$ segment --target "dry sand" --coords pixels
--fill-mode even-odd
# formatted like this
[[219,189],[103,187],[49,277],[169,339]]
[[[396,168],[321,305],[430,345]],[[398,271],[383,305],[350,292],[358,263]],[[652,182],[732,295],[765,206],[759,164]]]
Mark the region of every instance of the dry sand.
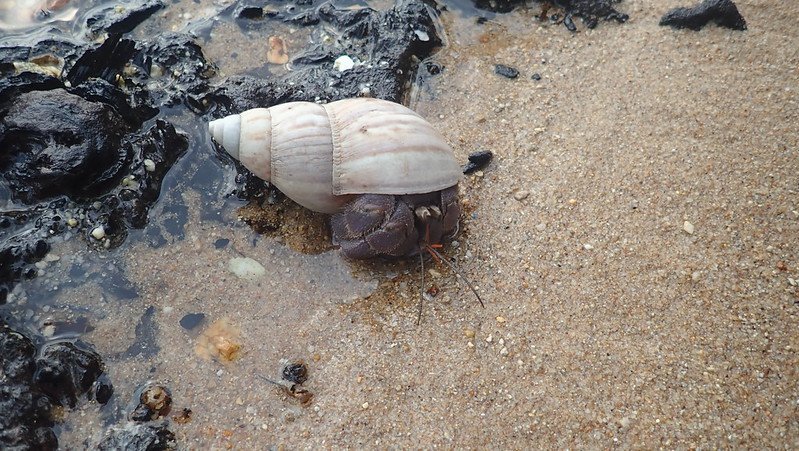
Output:
[[[488,308],[481,309],[470,292],[444,267],[428,277],[442,292],[425,307],[422,326],[415,325],[419,277],[417,263],[349,263],[322,244],[311,254],[296,251],[297,235],[313,242],[321,219],[286,206],[284,238],[258,237],[226,210],[224,226],[201,221],[196,194],[185,193],[191,218],[185,240],[156,250],[137,244],[120,256],[146,304],[155,306],[160,352],[156,357],[108,362],[120,399],[129,399],[135,385],[150,378],[171,387],[177,409],[192,408],[191,422],[172,426],[183,448],[347,447],[458,448],[799,448],[799,289],[788,282],[799,277],[799,57],[798,4],[773,0],[738,1],[750,29],[740,33],[711,26],[697,33],[658,27],[659,15],[685,1],[633,1],[619,4],[632,20],[571,34],[563,27],[536,22],[537,7],[504,15],[482,26],[451,11],[443,14],[450,42],[435,58],[446,68],[412,105],[452,141],[460,159],[479,148],[495,151],[496,159],[481,175],[468,177],[461,186],[469,208],[458,247],[446,249],[479,287]],[[195,348],[200,338],[177,325],[183,314],[204,311],[208,324],[223,318],[238,331],[243,356],[228,365],[202,358]],[[113,313],[86,337],[102,354],[123,351],[143,306],[136,304]],[[277,379],[282,358],[301,359],[308,363],[313,400],[307,407],[256,376]],[[98,429],[94,405],[69,414],[61,443],[77,443]],[[227,260],[243,255],[260,261],[268,273],[256,281],[238,280],[226,270]],[[514,81],[493,75],[495,62],[516,67],[522,74]],[[213,244],[220,236],[232,240],[228,248],[216,250]]]

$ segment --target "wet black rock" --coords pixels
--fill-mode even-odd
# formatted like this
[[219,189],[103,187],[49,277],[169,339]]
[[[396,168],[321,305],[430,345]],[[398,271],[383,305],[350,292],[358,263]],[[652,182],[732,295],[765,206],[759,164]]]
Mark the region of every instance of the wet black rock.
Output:
[[[25,272],[29,269],[31,264],[41,260],[46,255],[50,248],[49,244],[45,241],[44,237],[39,237],[37,233],[33,231],[27,231],[22,233],[5,239],[0,242],[0,305],[4,304],[13,286],[10,282],[19,280],[24,277]],[[7,221],[10,215],[3,218]]]
[[[138,68],[138,74],[129,80],[137,83],[140,89],[147,89],[155,105],[171,107],[182,103],[193,111],[198,112],[206,108],[201,99],[209,87],[208,80],[216,74],[216,68],[207,62],[200,47],[190,35],[178,33],[168,33],[156,37],[149,41],[143,42],[137,45],[137,51],[131,63]],[[154,82],[154,86],[148,84],[147,80]]]
[[123,83],[128,97],[128,102],[136,111],[153,112],[147,119],[157,112],[153,107],[170,107],[183,103],[196,111],[204,108],[197,97],[208,89],[208,79],[216,74],[215,68],[206,62],[201,49],[189,35],[178,33],[167,33],[145,41],[138,42],[116,35],[111,35],[102,43],[87,51],[72,64],[67,65],[66,78],[72,85],[76,86],[92,78],[102,79],[112,84]]
[[103,375],[95,382],[93,389],[93,396],[97,403],[104,405],[107,404],[111,397],[113,396],[114,390],[113,386],[108,378]]
[[538,73],[534,73],[531,78],[533,79],[531,80],[540,81],[542,79],[541,75]]
[[308,373],[307,366],[302,362],[289,362],[282,368],[281,375],[284,380],[291,382],[295,384],[302,384],[307,381],[308,377]]
[[95,383],[102,372],[102,363],[98,355],[84,344],[77,345],[67,342],[45,344],[40,350],[32,339],[0,320],[0,373],[3,379],[0,385],[0,449],[25,449],[48,450],[58,448],[57,438],[52,430],[53,423],[51,411],[54,405],[73,406]]
[[[435,12],[421,0],[400,1],[389,9],[382,11],[365,8],[360,9],[338,8],[330,3],[324,3],[317,8],[296,6],[297,12],[292,15],[279,14],[278,19],[302,26],[317,24],[333,31],[339,38],[335,40],[325,40],[297,53],[291,62],[293,69],[288,75],[279,79],[263,79],[247,76],[230,77],[207,97],[208,103],[217,106],[212,116],[219,117],[256,107],[266,107],[289,101],[328,101],[364,95],[398,102],[402,102],[419,62],[429,57],[442,43],[437,31]],[[344,54],[358,63],[351,69],[342,71],[334,69],[333,61]],[[269,27],[269,21],[257,21],[257,26]]]
[[666,13],[661,19],[659,23],[662,26],[669,26],[679,29],[686,28],[697,31],[712,21],[719,26],[742,31],[747,29],[746,21],[738,10],[734,2],[730,0],[705,0],[701,3],[692,7],[682,7],[673,9]]
[[115,2],[107,3],[104,7],[92,9],[92,13],[86,20],[87,27],[95,36],[101,32],[114,33],[127,33],[131,31],[142,22],[148,18],[157,11],[165,7],[165,3],[161,0],[131,0],[133,1]]
[[472,153],[468,156],[468,163],[463,166],[462,172],[467,175],[482,169],[490,163],[493,157],[493,152],[486,150],[481,151],[477,151]]
[[74,407],[79,397],[88,392],[98,378],[103,372],[103,365],[99,355],[82,343],[60,342],[45,345],[37,359],[37,369],[34,379],[35,383],[56,402],[63,406]]
[[[623,23],[629,19],[629,15],[617,11],[613,5],[619,2],[619,0],[558,0],[554,3],[564,8],[568,16],[571,15],[580,17],[587,28],[595,28],[598,24],[599,20],[612,21]],[[564,24],[568,25],[564,19]]]
[[494,70],[496,74],[510,79],[514,79],[518,77],[519,73],[517,69],[503,64],[496,64]]
[[57,449],[57,439],[51,428],[53,424],[50,412],[52,407],[49,399],[31,383],[35,369],[35,358],[36,348],[31,340],[0,321],[0,373],[4,379],[0,385],[0,448],[5,449],[13,448],[24,449]]
[[[623,23],[628,20],[629,16],[616,10],[613,5],[622,0],[539,0],[543,7],[542,17],[546,17],[553,4],[563,9],[562,22],[570,31],[577,31],[571,16],[581,17],[585,25],[589,28],[595,28],[598,24],[599,20],[612,21]],[[509,12],[517,6],[525,5],[527,0],[474,0],[475,6],[484,10],[501,13]],[[561,13],[554,15],[560,21]]]
[[81,198],[91,197],[97,195],[119,180],[121,172],[131,157],[120,144],[122,137],[127,131],[126,124],[114,110],[105,104],[87,101],[62,89],[45,91],[33,91],[19,95],[7,111],[2,121],[2,134],[0,138],[0,166],[15,198],[28,204],[60,194]]
[[122,450],[133,451],[156,451],[174,449],[176,448],[176,441],[174,433],[168,430],[165,423],[156,424],[148,423],[136,423],[130,422],[120,426],[111,427],[97,447],[102,451]]
[[[156,120],[148,129],[126,135],[113,151],[126,156],[125,163],[115,180],[103,195],[76,202],[61,198],[23,210],[0,212],[0,221],[6,222],[5,237],[0,237],[0,304],[5,302],[8,294],[16,282],[30,274],[35,276],[36,272],[31,265],[44,257],[49,250],[48,239],[71,228],[65,223],[69,218],[85,217],[72,230],[81,231],[88,242],[98,246],[104,246],[105,241],[92,238],[91,233],[95,227],[103,226],[110,247],[115,247],[125,239],[129,228],[142,228],[147,222],[149,209],[159,197],[163,180],[168,170],[188,148],[187,136],[177,132],[171,124],[162,120]],[[124,183],[118,183],[122,174]]]

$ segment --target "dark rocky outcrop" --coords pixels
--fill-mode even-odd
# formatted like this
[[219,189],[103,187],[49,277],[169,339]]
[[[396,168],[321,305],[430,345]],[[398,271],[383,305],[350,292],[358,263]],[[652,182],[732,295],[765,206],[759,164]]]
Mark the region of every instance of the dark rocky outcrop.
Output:
[[730,0],[705,0],[698,5],[691,7],[681,7],[670,10],[662,17],[659,24],[663,26],[669,26],[679,29],[686,28],[697,31],[702,28],[711,21],[722,27],[743,31],[747,29],[746,21],[738,10],[734,2]]

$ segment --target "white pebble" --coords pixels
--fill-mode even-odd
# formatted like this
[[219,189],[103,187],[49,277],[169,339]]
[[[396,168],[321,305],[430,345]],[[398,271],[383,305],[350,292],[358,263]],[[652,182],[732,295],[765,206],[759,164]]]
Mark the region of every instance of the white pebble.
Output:
[[78,224],[78,220],[74,218],[69,218],[67,221],[67,225],[72,228],[76,227]]
[[592,244],[587,243],[583,244],[583,246],[584,250],[591,250],[595,248],[591,245]]
[[143,162],[146,171],[149,172],[154,172],[156,168],[156,165],[154,161],[150,159],[145,159]]
[[333,66],[336,71],[343,72],[351,69],[355,66],[355,62],[350,57],[346,55],[342,55],[335,60]]
[[426,42],[430,40],[429,34],[424,31],[420,30],[414,30],[414,32],[420,41]]
[[692,235],[694,232],[695,228],[693,224],[688,221],[684,221],[683,228],[684,231],[690,235]]
[[93,237],[98,240],[102,240],[106,235],[106,233],[103,226],[98,226],[93,229],[91,233],[92,237]]
[[254,280],[264,276],[266,272],[265,268],[256,260],[246,257],[239,257],[235,258],[231,258],[228,264],[228,269],[239,278],[247,280]]

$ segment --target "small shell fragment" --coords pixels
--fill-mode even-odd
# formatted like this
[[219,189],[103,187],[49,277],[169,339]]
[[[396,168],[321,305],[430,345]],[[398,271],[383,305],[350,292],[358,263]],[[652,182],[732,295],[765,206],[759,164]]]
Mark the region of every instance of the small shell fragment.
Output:
[[267,60],[269,63],[281,65],[287,63],[289,59],[286,43],[283,39],[277,36],[270,36],[268,39],[268,44],[269,48],[267,54]]
[[684,221],[683,228],[684,231],[690,235],[694,234],[695,229],[694,225],[690,222],[688,221]]

